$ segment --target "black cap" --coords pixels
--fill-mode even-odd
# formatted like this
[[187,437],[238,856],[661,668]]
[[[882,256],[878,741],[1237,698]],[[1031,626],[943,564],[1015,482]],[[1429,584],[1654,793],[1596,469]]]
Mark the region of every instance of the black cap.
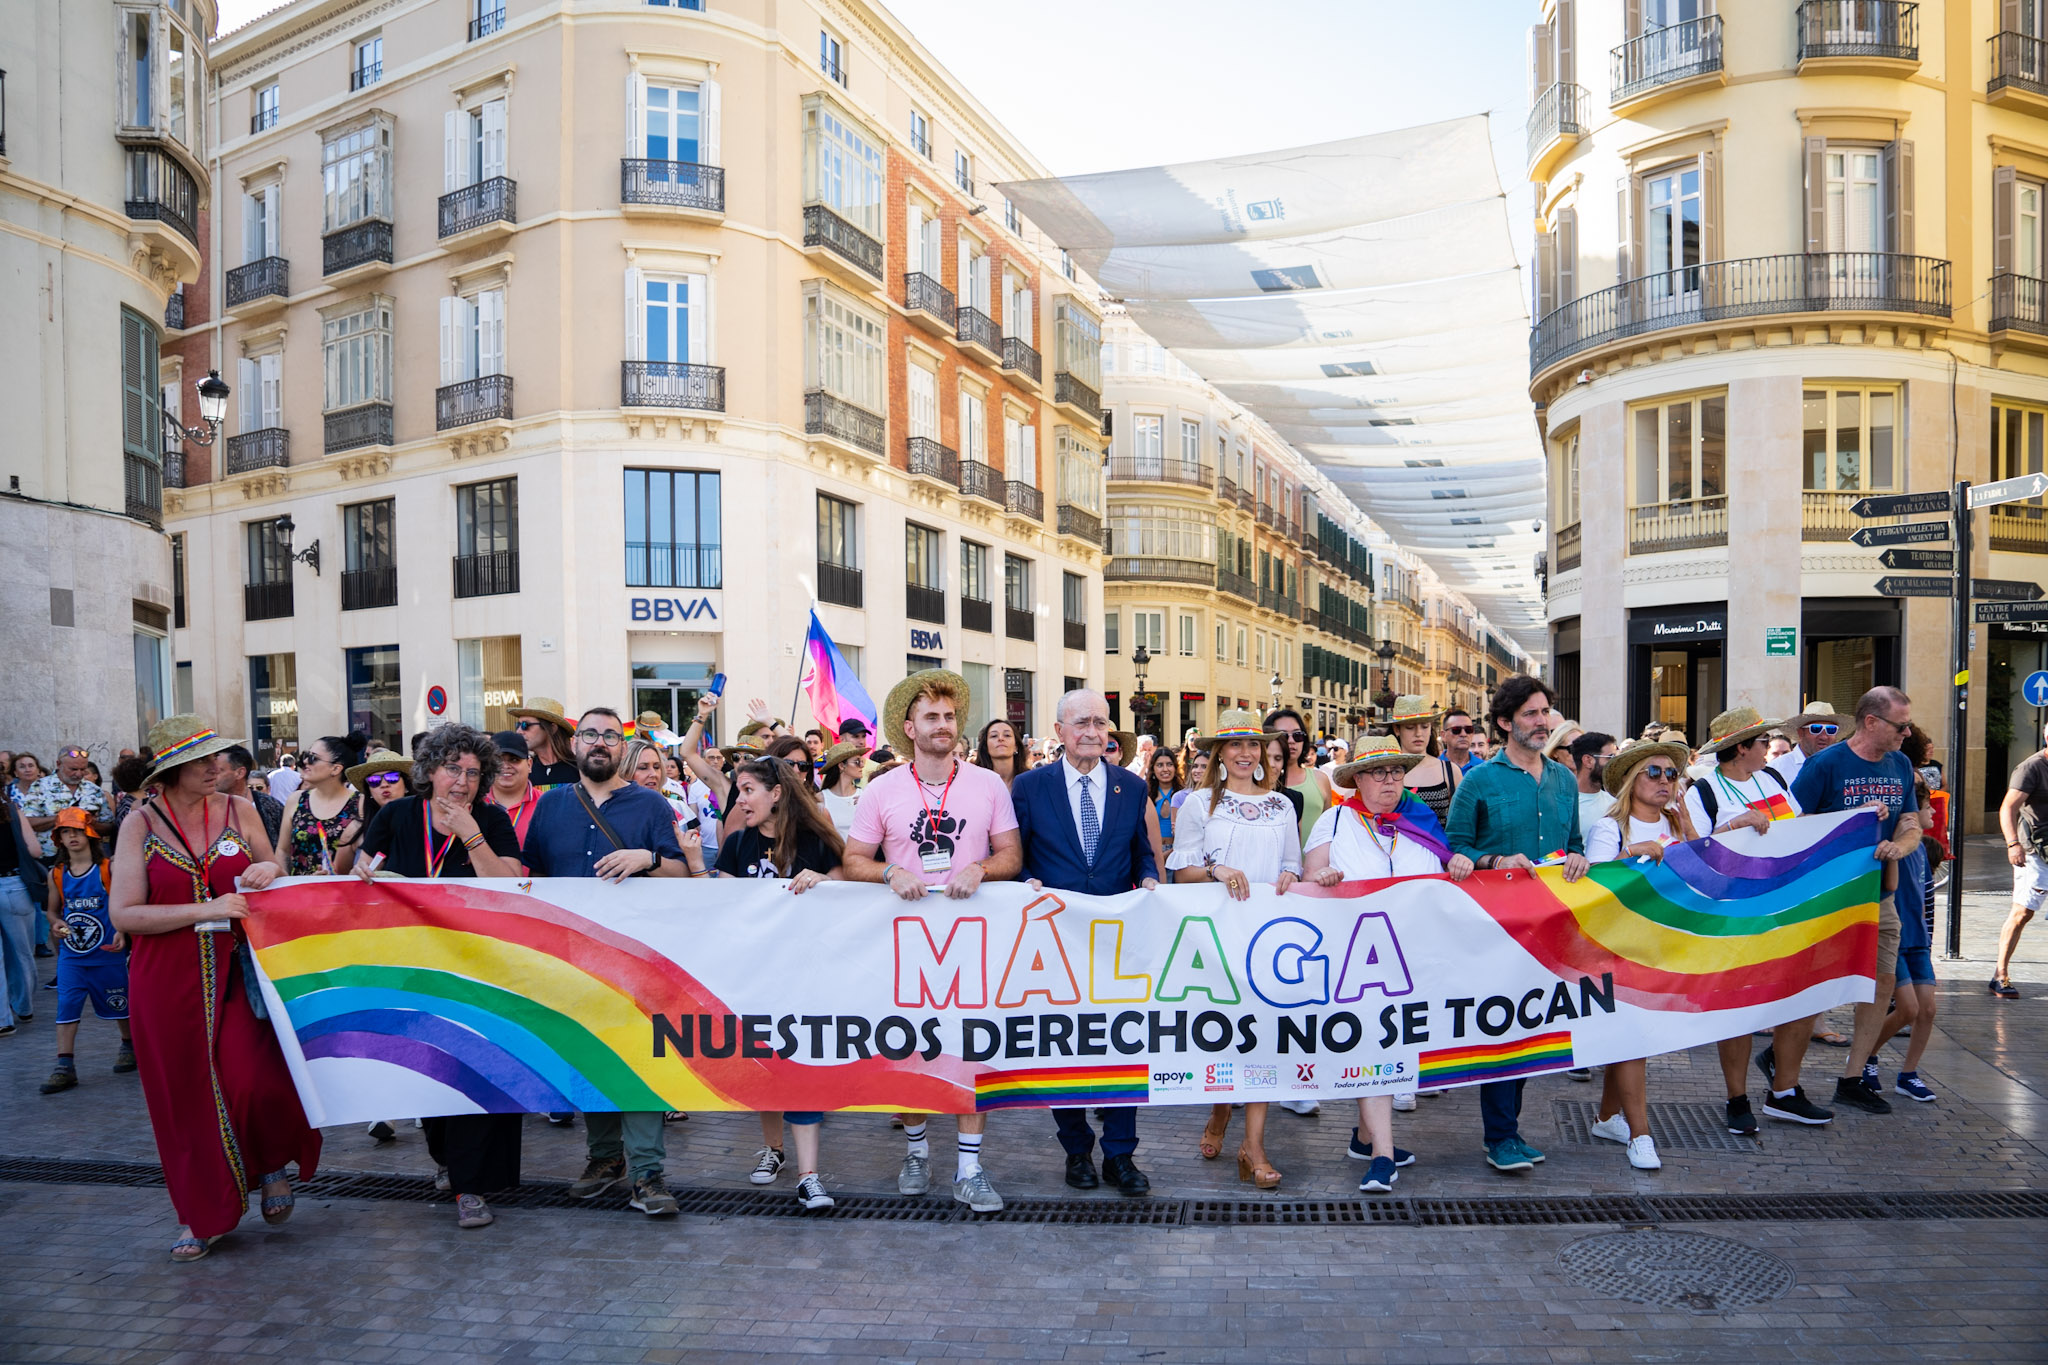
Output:
[[859,735],[864,736],[869,733],[867,725],[860,719],[856,717],[844,721],[839,728],[839,735],[843,738],[849,735]]
[[493,740],[499,752],[522,758],[530,758],[530,751],[521,732],[515,729],[494,733]]

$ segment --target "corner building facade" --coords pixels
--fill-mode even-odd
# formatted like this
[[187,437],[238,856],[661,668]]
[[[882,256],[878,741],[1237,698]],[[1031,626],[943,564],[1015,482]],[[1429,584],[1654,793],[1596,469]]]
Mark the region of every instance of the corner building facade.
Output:
[[[1756,0],[1550,0],[1533,34],[1528,159],[1539,212],[1529,388],[1546,435],[1552,475],[1547,607],[1561,707],[1591,728],[1633,733],[1654,719],[1701,737],[1713,713],[1743,703],[1775,717],[1822,699],[1845,711],[1872,684],[1903,686],[1938,749],[1971,748],[1966,813],[1995,802],[2010,760],[2002,741],[2021,677],[2042,663],[2043,634],[1999,625],[1976,629],[1970,734],[1949,734],[1950,606],[1946,599],[1881,596],[1880,550],[1855,547],[1853,503],[1870,494],[1935,491],[2041,470],[2048,389],[2048,313],[2043,313],[2041,197],[2048,182],[2048,45],[2033,7],[1947,0],[1813,0],[1790,7]],[[1973,575],[2038,583],[2048,578],[2048,531],[2039,499],[1977,515]],[[1986,751],[1986,715],[2000,741]]]
[[996,714],[1042,733],[1061,688],[1101,676],[1087,638],[1101,610],[1099,313],[1093,287],[989,186],[1044,171],[883,9],[853,5],[604,3],[565,9],[524,0],[438,0],[397,8],[355,0],[297,0],[229,36],[217,48],[223,118],[214,254],[222,304],[213,344],[235,393],[223,444],[168,505],[191,607],[176,657],[194,705],[260,748],[359,726],[387,744],[447,717],[496,728],[527,695],[661,712],[681,729],[714,673],[730,675],[726,719],[757,694],[788,715],[811,605],[877,699],[908,670],[941,663],[969,677],[977,725]]

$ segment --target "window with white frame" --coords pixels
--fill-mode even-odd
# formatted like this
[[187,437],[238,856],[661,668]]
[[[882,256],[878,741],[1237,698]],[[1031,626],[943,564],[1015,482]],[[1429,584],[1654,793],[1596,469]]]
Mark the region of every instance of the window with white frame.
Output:
[[1235,664],[1241,668],[1247,664],[1247,629],[1240,625],[1235,632]]
[[1017,338],[1028,346],[1034,345],[1033,291],[1029,288],[1027,278],[1019,272],[1006,270],[1004,274],[1005,285],[1002,328],[1004,336]]
[[378,297],[339,307],[323,316],[322,333],[324,380],[324,410],[330,412],[370,403],[389,403],[392,391],[392,305],[389,299]]
[[974,190],[973,160],[969,153],[962,149],[956,149],[954,171],[955,184],[961,189],[971,194]]
[[627,303],[630,333],[627,339],[628,360],[678,364],[709,364],[707,310],[708,277],[702,274],[648,272],[634,266],[627,271]]
[[382,79],[382,38],[380,34],[358,41],[354,44],[349,86],[352,90],[361,89]]
[[253,96],[251,126],[252,133],[263,131],[277,125],[281,116],[280,86],[275,81],[254,90]]
[[984,464],[988,463],[987,398],[985,393],[963,381],[958,390],[960,455],[963,460],[970,460]]
[[1114,655],[1120,653],[1120,612],[1114,608],[1106,608],[1103,619],[1104,623],[1103,636],[1105,653]]
[[1033,487],[1037,487],[1037,444],[1035,427],[1006,412],[1004,422],[1006,478]]
[[2043,274],[2043,186],[2037,182],[2015,178],[2013,192],[2014,214],[2014,231],[2012,257],[2012,273],[2038,280]]
[[1196,654],[1197,648],[1198,618],[1191,614],[1182,613],[1178,615],[1178,653],[1184,657],[1192,657]]
[[991,283],[990,263],[985,244],[972,234],[962,231],[958,240],[958,270],[956,282],[956,293],[959,306],[963,308],[971,307],[987,315],[991,313],[990,302]]
[[1075,435],[1073,427],[1062,425],[1055,428],[1058,493],[1058,501],[1099,516],[1102,508],[1102,467],[1100,451]]
[[914,107],[910,111],[910,133],[912,148],[921,156],[930,159],[933,153],[930,124],[926,114]]
[[989,546],[963,539],[960,543],[960,574],[959,589],[961,598],[985,603],[990,601],[989,568]]
[[887,412],[885,365],[886,324],[882,319],[822,280],[807,281],[804,294],[806,389],[824,392],[876,415]]
[[391,172],[391,127],[381,117],[328,137],[323,146],[323,233],[331,233],[365,220],[390,220],[392,199]]
[[1022,229],[1021,216],[1015,203],[1005,195],[1002,199],[1003,209],[1003,220],[1006,228],[1013,233],[1021,234]]
[[1131,615],[1132,636],[1131,641],[1133,650],[1142,645],[1155,658],[1163,653],[1164,613],[1158,611],[1132,610]]
[[906,243],[911,273],[921,273],[936,284],[942,279],[942,225],[936,210],[924,200],[912,195],[906,197]]
[[279,213],[281,201],[281,185],[274,182],[256,188],[251,188],[243,195],[243,263],[248,264],[281,254],[279,234]]
[[1580,465],[1578,428],[1574,428],[1556,439],[1557,463],[1556,485],[1559,497],[1557,520],[1559,526],[1564,527],[1578,524],[1580,520]]
[[240,431],[244,433],[283,427],[281,411],[281,351],[272,350],[261,354],[243,357],[239,363],[239,379],[236,395],[239,409]]
[[1646,405],[1631,410],[1632,502],[1638,509],[1663,504],[1674,514],[1692,511],[1695,499],[1719,499],[1725,497],[1726,394],[1712,394]]
[[884,173],[886,162],[881,141],[824,95],[806,96],[803,109],[803,203],[823,206],[872,237],[883,236]]
[[1215,657],[1218,662],[1227,662],[1228,625],[1224,622],[1219,620],[1215,626]]
[[441,299],[441,384],[445,386],[505,372],[505,293],[501,287]]
[[1181,435],[1180,454],[1183,479],[1191,481],[1197,478],[1201,465],[1201,422],[1184,419],[1181,424]]
[[1193,508],[1170,504],[1122,503],[1113,506],[1108,513],[1112,555],[1174,558],[1209,564],[1216,563],[1216,524],[1214,516]]
[[181,5],[118,6],[121,52],[119,73],[119,125],[123,131],[141,131],[169,138],[197,153],[204,147],[205,43],[187,24]]
[[1069,374],[1098,394],[1101,389],[1101,321],[1069,296],[1062,296],[1055,305],[1055,371]]
[[1077,272],[1070,253],[1062,247],[1058,252],[1059,267],[1063,276],[1071,281],[1077,281]]
[[1161,476],[1163,456],[1163,418],[1155,414],[1133,414],[1131,426],[1132,455],[1137,478],[1157,478]]
[[1035,602],[1031,584],[1032,562],[1017,555],[1006,554],[1004,558],[1005,602],[1007,608],[1016,611],[1031,611],[1035,609]]
[[507,175],[507,99],[500,97],[481,102],[471,108],[446,111],[444,118],[444,193]]
[[820,30],[819,57],[820,69],[828,78],[844,87],[848,84],[843,45],[840,39],[828,31]]
[[1253,631],[1254,666],[1263,672],[1266,666],[1266,635],[1264,631]]
[[1803,390],[1803,489],[1814,491],[1862,492],[1897,488],[1900,470],[1896,444],[1899,390],[1883,387],[1829,387],[1817,385]]
[[636,158],[689,165],[716,165],[719,159],[718,138],[720,87],[715,81],[651,81],[636,73],[629,83],[629,155]]
[[941,438],[936,373],[928,365],[913,357],[906,369],[906,386],[910,437],[939,442]]

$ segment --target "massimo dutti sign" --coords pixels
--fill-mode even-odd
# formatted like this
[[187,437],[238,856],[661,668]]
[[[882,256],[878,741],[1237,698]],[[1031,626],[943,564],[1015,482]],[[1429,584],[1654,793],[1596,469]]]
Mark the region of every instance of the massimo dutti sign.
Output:
[[1726,613],[1723,607],[1717,606],[1701,610],[1637,615],[1628,621],[1628,643],[1635,644],[1681,643],[1724,640],[1726,635]]

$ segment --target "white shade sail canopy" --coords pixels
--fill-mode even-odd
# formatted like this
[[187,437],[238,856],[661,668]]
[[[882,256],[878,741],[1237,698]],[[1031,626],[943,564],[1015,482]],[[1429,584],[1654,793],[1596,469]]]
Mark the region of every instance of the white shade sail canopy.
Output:
[[1126,308],[1135,323],[1209,383],[1256,414],[1316,465],[1375,521],[1526,650],[1541,655],[1546,631],[1533,568],[1544,504],[1544,460],[1526,389],[1529,315],[1484,115],[1317,145],[1177,165],[1003,184],[998,187]]

